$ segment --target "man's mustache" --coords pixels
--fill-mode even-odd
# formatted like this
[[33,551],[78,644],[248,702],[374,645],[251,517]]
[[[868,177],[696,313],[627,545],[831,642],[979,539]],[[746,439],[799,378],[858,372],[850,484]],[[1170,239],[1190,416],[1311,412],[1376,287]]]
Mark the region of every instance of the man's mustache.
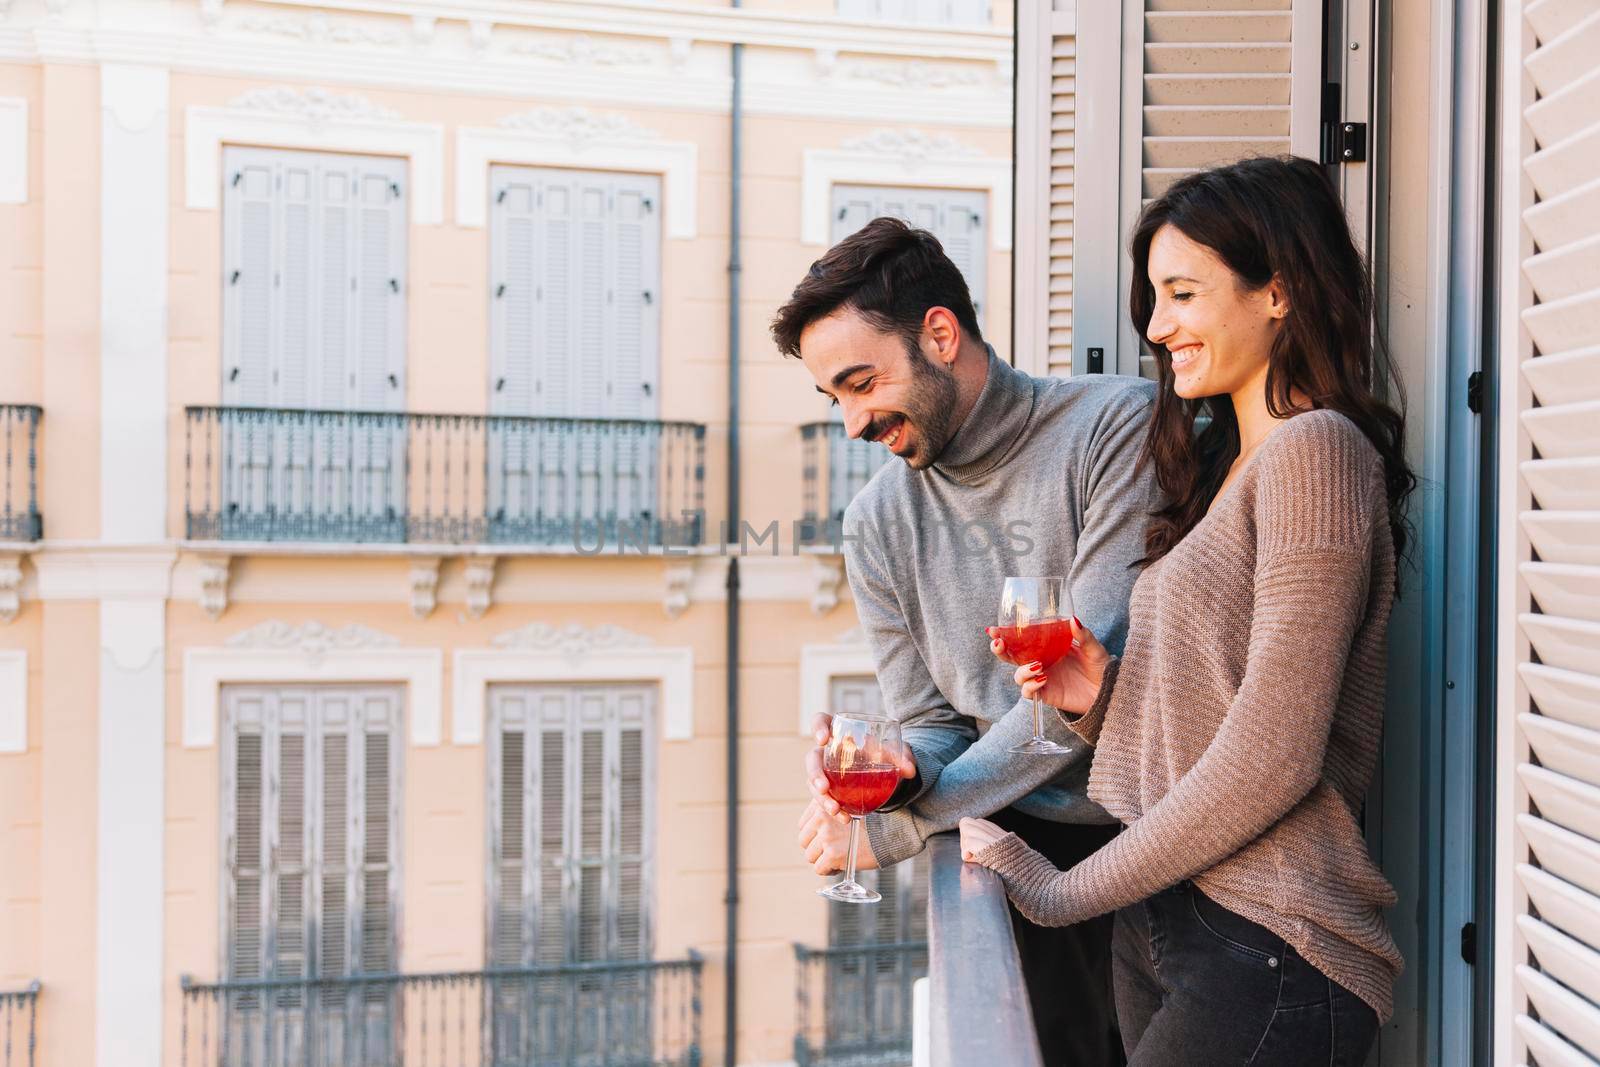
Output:
[[904,416],[897,414],[882,420],[874,420],[868,424],[861,436],[869,442],[875,442],[880,438],[891,431],[898,425],[906,421]]

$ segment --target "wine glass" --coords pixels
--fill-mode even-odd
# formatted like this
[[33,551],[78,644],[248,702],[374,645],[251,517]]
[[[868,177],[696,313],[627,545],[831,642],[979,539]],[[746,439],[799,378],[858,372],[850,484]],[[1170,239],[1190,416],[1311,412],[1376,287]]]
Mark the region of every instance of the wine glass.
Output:
[[861,819],[888,801],[901,780],[898,758],[903,750],[898,722],[886,719],[855,718],[835,715],[832,720],[831,736],[823,752],[823,770],[829,785],[829,793],[851,819],[846,873],[843,880],[819,890],[819,894],[833,900],[854,903],[871,903],[881,900],[881,895],[856,882],[856,865]]
[[[1073,650],[1072,620],[1074,613],[1066,580],[1060,577],[1007,577],[1004,582],[995,637],[1004,642],[1003,660],[1020,666],[1039,661],[1046,670]],[[1044,737],[1041,703],[1036,696],[1032,702],[1033,737],[1009,750],[1014,753],[1054,755],[1073,751]]]

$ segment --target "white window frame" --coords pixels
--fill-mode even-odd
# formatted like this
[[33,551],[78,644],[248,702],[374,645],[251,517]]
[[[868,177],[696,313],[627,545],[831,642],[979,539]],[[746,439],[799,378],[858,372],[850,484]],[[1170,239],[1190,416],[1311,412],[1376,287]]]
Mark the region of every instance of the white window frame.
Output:
[[920,132],[884,130],[839,149],[807,149],[803,154],[802,182],[801,243],[826,247],[831,235],[833,186],[841,184],[977,190],[989,193],[989,247],[996,252],[1011,251],[1013,223],[1012,160],[965,153],[952,145],[926,156],[897,146],[913,144]]
[[601,683],[656,682],[657,686],[662,741],[692,740],[694,652],[690,647],[654,646],[644,639],[607,628],[591,631],[575,627],[560,631],[538,622],[496,637],[497,647],[459,650],[454,654],[452,742],[457,745],[483,744],[488,724],[488,686],[497,683]]
[[827,712],[831,706],[831,685],[835,677],[866,675],[876,676],[877,666],[863,635],[858,628],[842,634],[832,643],[802,645],[799,662],[800,690],[798,731],[801,736],[810,736],[812,723],[817,714]]
[[[312,623],[297,627],[275,621],[262,624],[235,636],[227,646],[186,648],[183,659],[183,748],[203,748],[215,745],[221,717],[222,686],[231,684],[392,682],[404,685],[410,744],[421,747],[439,745],[442,733],[443,652],[435,648],[403,648],[391,637],[358,627],[331,628]],[[342,642],[345,647],[331,647],[329,642]]]
[[662,140],[651,132],[622,122],[601,123],[592,129],[585,113],[542,110],[523,116],[509,116],[507,123],[526,122],[528,129],[513,125],[496,128],[462,127],[456,134],[456,224],[470,229],[487,226],[491,165],[516,164],[575,170],[611,170],[659,174],[662,178],[662,212],[666,238],[691,239],[697,236],[698,147],[694,142]]
[[307,98],[283,89],[290,106],[284,111],[266,110],[249,95],[226,107],[190,106],[185,111],[185,206],[193,210],[219,210],[223,179],[222,146],[228,144],[372,155],[403,156],[409,161],[412,224],[437,225],[444,221],[443,173],[444,169],[444,127],[440,124],[410,122],[383,116],[377,108],[349,108],[346,114],[303,105],[294,111],[293,101]]

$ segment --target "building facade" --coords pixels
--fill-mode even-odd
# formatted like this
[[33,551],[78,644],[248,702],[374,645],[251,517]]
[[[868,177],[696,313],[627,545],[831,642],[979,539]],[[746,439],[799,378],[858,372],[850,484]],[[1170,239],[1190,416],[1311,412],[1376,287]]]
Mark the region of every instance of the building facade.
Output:
[[[800,366],[775,354],[765,324],[825,246],[877,214],[900,213],[938,232],[971,280],[985,329],[1005,348],[1010,331],[1012,41],[1009,6],[967,2],[541,3],[71,2],[24,2],[0,11],[0,232],[5,232],[0,418],[5,447],[0,570],[0,991],[41,990],[0,1002],[10,1046],[41,1065],[320,1062],[706,1062],[736,1036],[739,1063],[781,1062],[854,1039],[904,1046],[921,905],[909,870],[878,930],[832,920],[794,846],[808,714],[877,698],[824,520],[881,460],[846,444]],[[730,353],[742,373],[743,534],[727,532]],[[727,732],[726,575],[742,550],[739,733]],[[728,802],[738,804],[737,1020],[726,1025]],[[844,959],[829,986],[796,953],[866,943],[903,945]],[[730,336],[730,206],[742,204],[740,328]],[[742,167],[730,166],[735,46],[740,52]],[[795,1004],[807,981],[821,982],[804,1021]],[[729,743],[743,771],[729,790]]]

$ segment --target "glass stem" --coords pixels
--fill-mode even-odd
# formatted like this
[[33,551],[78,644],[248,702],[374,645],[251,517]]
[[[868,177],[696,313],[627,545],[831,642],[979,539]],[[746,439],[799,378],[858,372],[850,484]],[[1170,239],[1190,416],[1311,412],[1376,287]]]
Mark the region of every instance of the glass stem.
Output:
[[1032,702],[1033,724],[1033,735],[1036,740],[1040,740],[1044,737],[1042,712],[1041,703],[1038,697],[1035,697]]
[[858,840],[861,821],[859,817],[852,816],[850,822],[850,832],[847,859],[846,883],[855,883],[856,879],[857,853]]

